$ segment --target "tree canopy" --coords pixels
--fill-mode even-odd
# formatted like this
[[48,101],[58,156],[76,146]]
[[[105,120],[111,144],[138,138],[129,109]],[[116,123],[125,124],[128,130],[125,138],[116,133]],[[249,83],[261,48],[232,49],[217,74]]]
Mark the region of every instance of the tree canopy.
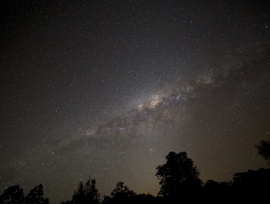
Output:
[[79,182],[78,186],[74,192],[73,196],[71,201],[62,202],[62,204],[98,204],[100,199],[100,195],[96,187],[96,183],[95,179],[93,179],[89,178],[84,185],[82,181],[80,182]]
[[116,186],[111,193],[111,197],[107,196],[104,198],[104,202],[102,203],[106,204],[109,203],[113,204],[126,203],[131,203],[134,196],[136,196],[136,193],[128,188],[125,184],[124,186],[124,182],[118,182]]
[[173,196],[177,195],[182,192],[189,190],[194,190],[201,186],[203,182],[199,178],[199,172],[197,168],[193,163],[192,159],[188,157],[186,152],[182,152],[176,153],[171,151],[166,157],[166,164],[160,165],[156,168],[157,172],[156,175],[160,181],[161,188],[158,195],[167,196]]
[[256,146],[258,154],[262,156],[264,159],[269,161],[270,164],[270,141],[261,140],[259,144],[257,145]]
[[24,202],[24,196],[23,189],[21,189],[19,185],[14,185],[16,186],[12,186],[6,189],[0,197],[0,203],[3,204],[10,204],[14,203],[19,204],[23,204]]
[[49,202],[48,198],[43,198],[43,185],[41,184],[32,189],[27,195],[26,197],[24,196],[23,189],[21,189],[19,185],[12,186],[6,189],[0,197],[0,204],[49,204]]
[[[245,201],[256,200],[256,202],[264,202],[268,197],[268,192],[270,188],[270,169],[249,170],[246,172],[241,172],[235,173],[233,178],[230,182],[209,180],[204,185],[199,176],[200,174],[192,159],[188,157],[187,153],[183,151],[178,153],[170,152],[166,157],[166,162],[156,168],[156,175],[159,180],[160,187],[159,196],[153,196],[150,194],[137,194],[126,186],[123,182],[118,182],[109,197],[105,195],[101,203],[100,195],[96,186],[96,180],[89,178],[84,184],[81,180],[75,190],[71,200],[60,203],[63,204],[120,204],[124,203],[135,204],[141,203],[158,204],[188,202],[188,203],[203,202],[214,203],[218,202],[216,198],[222,198],[222,202],[241,201]],[[36,186],[25,196],[22,188],[18,185],[13,186],[6,188],[0,198],[0,204],[49,204],[49,200],[43,197],[43,185],[41,184]],[[258,146],[258,153],[265,156],[266,159],[270,160],[267,152],[269,151],[269,142],[263,141]]]

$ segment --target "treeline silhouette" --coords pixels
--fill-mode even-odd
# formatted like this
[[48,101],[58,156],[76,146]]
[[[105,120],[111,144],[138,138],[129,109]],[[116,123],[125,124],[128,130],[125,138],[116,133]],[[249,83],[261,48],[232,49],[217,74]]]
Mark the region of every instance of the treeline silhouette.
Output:
[[28,196],[25,196],[22,188],[21,189],[19,185],[12,186],[6,189],[0,197],[0,203],[3,204],[49,204],[49,199],[45,198],[43,198],[43,185],[41,184],[32,189],[27,195]]
[[[156,175],[159,181],[161,187],[157,197],[149,194],[137,194],[126,186],[123,182],[118,182],[110,195],[101,197],[96,186],[96,180],[91,178],[84,183],[80,181],[71,199],[60,204],[120,204],[124,203],[131,204],[147,203],[152,204],[175,203],[183,203],[202,202],[211,203],[256,202],[269,202],[270,184],[270,169],[247,170],[247,172],[235,173],[231,181],[227,182],[218,182],[213,180],[209,180],[204,184],[199,177],[199,170],[194,164],[191,158],[188,157],[187,153],[183,151],[178,153],[170,152],[166,157],[166,163],[157,167]],[[25,197],[23,190],[19,185],[12,186],[6,189],[0,197],[0,204],[49,204],[49,198],[43,198],[43,185],[41,184],[33,188]],[[256,145],[258,152],[265,160],[270,160],[270,141],[263,141]]]

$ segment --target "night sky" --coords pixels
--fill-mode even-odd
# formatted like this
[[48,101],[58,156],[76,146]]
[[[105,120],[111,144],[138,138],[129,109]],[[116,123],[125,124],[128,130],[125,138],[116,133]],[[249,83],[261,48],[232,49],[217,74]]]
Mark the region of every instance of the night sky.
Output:
[[1,1],[0,54],[0,194],[7,187],[18,184],[23,188],[25,193],[35,186],[41,183],[45,186],[45,197],[49,197],[52,204],[71,199],[74,189],[80,181],[86,181],[89,176],[97,180],[97,187],[102,195],[110,194],[118,181],[122,181],[131,189],[138,193],[148,193],[156,195],[160,187],[155,175],[157,166],[165,162],[165,156],[171,151],[186,151],[200,171],[200,178],[205,182],[211,179],[218,181],[229,181],[235,173],[268,166],[266,162],[257,152],[255,146],[261,139],[270,139],[270,1],[200,1],[196,0],[162,1],[141,0],[127,1],[48,1],[13,0],[15,1]]

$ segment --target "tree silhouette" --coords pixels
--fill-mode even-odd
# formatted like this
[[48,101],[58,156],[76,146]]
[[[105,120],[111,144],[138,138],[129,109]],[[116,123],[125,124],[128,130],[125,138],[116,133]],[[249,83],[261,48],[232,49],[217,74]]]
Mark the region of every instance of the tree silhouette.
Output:
[[186,152],[179,152],[178,154],[174,152],[170,152],[166,157],[166,163],[157,167],[157,171],[156,175],[160,181],[161,188],[158,195],[173,197],[178,197],[179,194],[183,193],[184,196],[186,192],[191,192],[198,189],[202,185],[202,181],[199,178],[199,172],[197,168],[193,163],[192,159],[188,157]]
[[229,204],[231,201],[230,199],[232,198],[231,193],[231,182],[219,182],[212,180],[208,180],[203,187],[202,194],[202,199],[203,199],[209,203],[216,203],[218,202],[217,198],[222,198],[222,203],[228,202]]
[[265,160],[269,160],[268,164],[269,162],[270,164],[270,141],[261,140],[259,144],[257,145],[256,146],[259,156],[260,154]]
[[14,185],[16,186],[12,186],[6,189],[0,197],[0,204],[23,204],[24,202],[24,196],[23,189],[21,189],[19,185]]
[[123,203],[132,203],[134,202],[133,199],[136,195],[136,193],[128,188],[128,187],[124,185],[124,182],[118,182],[116,186],[112,192],[111,195],[113,197],[105,196],[103,202],[101,203],[105,204],[112,203],[110,204]]
[[265,189],[267,189],[267,192],[270,188],[270,169],[266,169],[260,168],[262,169],[254,170],[248,170],[247,172],[235,173],[233,179],[233,187],[237,187],[238,189],[245,190],[245,192],[249,191],[250,190],[254,192],[255,191],[261,191]]
[[139,194],[138,196],[137,194],[135,198],[134,196],[134,203],[138,203],[139,204],[143,203],[152,204],[162,204],[163,202],[162,203],[162,198],[160,197],[154,197],[153,195],[147,194]]
[[89,203],[99,203],[100,198],[100,194],[99,194],[97,189],[96,186],[96,182],[93,178],[92,180],[89,178],[85,185],[85,191],[86,201]]
[[239,201],[241,198],[243,203],[243,198],[248,201],[252,200],[256,200],[256,203],[264,203],[266,199],[267,200],[269,199],[270,179],[270,169],[266,169],[260,168],[262,169],[254,170],[248,170],[247,172],[235,173],[233,178],[232,189],[234,193],[234,197],[238,197]]
[[12,186],[6,189],[0,197],[0,204],[49,204],[49,200],[43,198],[43,185],[41,184],[32,189],[25,198],[24,196],[23,189],[21,189],[19,185]]
[[86,197],[85,194],[84,185],[82,181],[80,181],[77,188],[74,193],[74,194],[72,198],[72,203],[76,203],[74,204],[81,203],[86,203],[85,198]]
[[96,181],[93,179],[89,178],[84,185],[82,181],[80,182],[79,183],[77,188],[74,193],[71,201],[62,202],[62,204],[70,204],[68,203],[77,204],[98,204],[100,199],[100,195],[97,190],[95,184],[96,186]]
[[124,182],[118,182],[115,188],[112,192],[111,194],[113,198],[121,196],[130,197],[134,196],[135,195],[136,195],[134,191],[130,190],[127,186],[124,185]]
[[25,203],[28,204],[49,204],[49,200],[48,199],[44,199],[43,196],[43,185],[41,184],[33,188],[25,198]]

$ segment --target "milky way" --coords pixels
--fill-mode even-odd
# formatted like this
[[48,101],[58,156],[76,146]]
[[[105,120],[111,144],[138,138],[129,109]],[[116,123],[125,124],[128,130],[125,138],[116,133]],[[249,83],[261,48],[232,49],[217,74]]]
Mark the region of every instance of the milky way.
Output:
[[[157,125],[165,127],[175,123],[179,125],[179,119],[184,112],[185,108],[191,100],[195,100],[205,94],[212,94],[221,90],[223,86],[227,86],[234,85],[236,78],[238,81],[238,85],[245,86],[250,77],[254,77],[254,80],[257,80],[255,75],[269,75],[269,68],[267,67],[269,48],[265,48],[252,48],[255,50],[249,51],[246,50],[242,53],[237,53],[237,56],[231,56],[231,58],[222,64],[218,72],[210,68],[209,73],[199,74],[196,76],[188,76],[180,77],[172,82],[168,83],[165,87],[141,100],[133,107],[126,110],[122,114],[109,118],[94,126],[81,131],[79,139],[88,139],[91,143],[91,139],[110,140],[114,140],[114,137],[119,137],[123,139],[131,139],[140,133],[144,134],[146,132],[155,129]],[[251,64],[256,67],[259,60],[263,60],[265,64],[255,70],[251,69],[249,70],[248,65]],[[252,59],[245,59],[249,54],[253,55]],[[242,78],[238,77],[242,74]]]

